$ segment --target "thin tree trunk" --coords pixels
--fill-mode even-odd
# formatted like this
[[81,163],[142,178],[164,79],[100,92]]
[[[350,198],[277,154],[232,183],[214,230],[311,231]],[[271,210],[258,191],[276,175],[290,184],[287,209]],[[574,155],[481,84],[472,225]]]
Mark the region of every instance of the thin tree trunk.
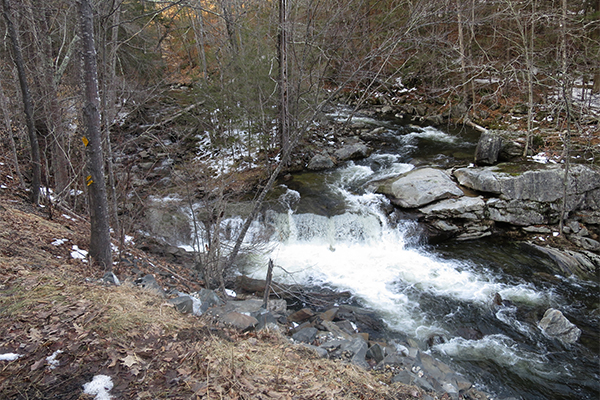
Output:
[[18,162],[17,151],[16,146],[13,135],[12,128],[12,123],[9,111],[8,100],[5,95],[4,90],[0,84],[0,107],[3,111],[3,116],[5,127],[10,144],[11,148],[15,173],[19,181],[19,186],[23,189],[25,189],[25,186]]
[[25,67],[18,35],[10,14],[10,5],[9,0],[2,0],[3,4],[3,14],[11,41],[15,63],[18,73],[20,85],[22,93],[26,123],[30,141],[31,151],[32,171],[31,200],[33,204],[39,204],[41,180],[41,166],[39,146],[34,124],[33,111],[33,105],[25,71]]
[[563,234],[564,223],[568,213],[567,210],[568,188],[569,179],[570,159],[571,133],[570,129],[571,109],[571,92],[570,81],[568,75],[567,33],[567,0],[562,0],[561,33],[561,60],[562,90],[563,100],[565,104],[566,122],[564,157],[563,199],[560,216],[559,227],[559,232]]
[[55,79],[55,69],[52,60],[52,45],[48,27],[47,18],[43,11],[45,11],[40,7],[35,18],[39,21],[41,32],[41,38],[40,45],[43,50],[41,53],[41,63],[44,79],[46,98],[45,105],[47,123],[50,129],[52,161],[52,168],[54,177],[55,191],[58,194],[62,194],[68,186],[70,181],[69,177],[68,168],[69,159],[65,149],[65,136],[63,124],[63,111],[58,99],[58,94],[57,83]]
[[278,47],[279,71],[279,109],[278,132],[281,149],[283,153],[287,152],[290,145],[289,127],[290,128],[289,119],[288,73],[287,46],[287,0],[279,0],[279,24]]
[[80,0],[80,11],[83,52],[83,75],[85,87],[85,102],[84,113],[86,132],[85,140],[89,174],[86,180],[89,191],[91,231],[90,244],[90,255],[95,262],[106,271],[112,270],[111,244],[105,179],[103,168],[103,159],[101,137],[101,129],[100,104],[98,84],[96,53],[93,34],[93,14],[89,0]]

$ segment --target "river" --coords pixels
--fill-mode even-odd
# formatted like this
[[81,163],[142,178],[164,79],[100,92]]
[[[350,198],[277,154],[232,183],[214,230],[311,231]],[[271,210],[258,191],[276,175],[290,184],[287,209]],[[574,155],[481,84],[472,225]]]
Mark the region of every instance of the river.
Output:
[[[367,118],[355,118],[363,123],[386,128],[386,138],[368,159],[348,163],[327,172],[296,174],[276,187],[268,211],[255,223],[247,238],[248,243],[268,232],[270,239],[262,257],[256,258],[246,271],[258,278],[264,278],[268,258],[278,266],[274,271],[274,279],[283,282],[322,286],[352,292],[354,302],[377,311],[388,325],[391,336],[403,340],[410,339],[475,382],[478,388],[498,398],[539,399],[599,399],[599,382],[598,283],[552,275],[537,258],[524,252],[517,244],[492,238],[466,242],[450,242],[434,245],[424,243],[419,224],[393,208],[385,197],[374,193],[374,181],[408,171],[417,163],[445,167],[470,163],[478,134],[468,130],[445,131],[431,127],[419,127],[392,121],[378,121]],[[536,325],[549,307],[557,308],[583,331],[580,340],[571,346],[546,337]],[[491,301],[498,293],[506,303],[498,308]],[[340,119],[348,118],[341,112],[331,117]]]

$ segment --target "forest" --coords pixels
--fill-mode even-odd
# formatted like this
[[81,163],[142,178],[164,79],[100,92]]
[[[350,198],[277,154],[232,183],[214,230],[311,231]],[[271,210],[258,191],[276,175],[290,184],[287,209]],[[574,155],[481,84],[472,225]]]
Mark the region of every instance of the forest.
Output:
[[[598,138],[598,104],[594,100],[600,91],[600,1],[596,0],[295,0],[2,0],[3,45],[0,49],[0,93],[2,150],[19,185],[28,189],[33,203],[90,213],[92,224],[91,256],[100,265],[110,270],[110,228],[117,239],[132,231],[142,212],[131,203],[142,204],[151,189],[134,181],[135,171],[157,162],[145,150],[150,144],[160,150],[162,166],[172,171],[172,187],[206,203],[212,226],[218,226],[223,201],[236,184],[240,192],[269,187],[273,178],[290,166],[290,158],[299,143],[310,145],[307,134],[325,108],[342,102],[357,109],[371,104],[414,109],[426,103],[427,114],[448,116],[442,123],[464,124],[491,129],[517,129],[526,139],[526,147],[544,139],[545,131],[558,132],[565,148],[572,138],[594,145]],[[492,117],[518,108],[523,117],[518,124],[508,124]],[[203,265],[223,265],[208,261],[224,255],[209,253],[219,245],[211,242]],[[254,174],[259,183],[250,188],[240,184],[241,176]],[[173,155],[164,142],[179,144],[179,151]],[[231,261],[240,249],[229,251]]]

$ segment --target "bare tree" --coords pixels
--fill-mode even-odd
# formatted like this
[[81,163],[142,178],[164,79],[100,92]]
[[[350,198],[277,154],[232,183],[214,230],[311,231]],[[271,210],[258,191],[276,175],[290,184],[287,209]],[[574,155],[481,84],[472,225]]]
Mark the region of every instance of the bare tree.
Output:
[[89,193],[91,230],[90,243],[90,255],[95,262],[106,271],[112,270],[111,242],[110,235],[108,209],[104,171],[104,163],[101,139],[101,122],[96,53],[93,30],[93,12],[89,0],[79,0],[83,53],[83,73],[85,89],[84,97],[85,101],[84,113],[86,133],[83,139],[86,149],[89,175],[86,180]]
[[14,60],[18,73],[24,106],[25,117],[30,143],[31,151],[32,173],[31,200],[33,204],[39,204],[41,180],[41,164],[39,146],[34,123],[33,106],[25,66],[18,34],[12,19],[9,0],[2,0],[3,4],[3,14],[11,41]]

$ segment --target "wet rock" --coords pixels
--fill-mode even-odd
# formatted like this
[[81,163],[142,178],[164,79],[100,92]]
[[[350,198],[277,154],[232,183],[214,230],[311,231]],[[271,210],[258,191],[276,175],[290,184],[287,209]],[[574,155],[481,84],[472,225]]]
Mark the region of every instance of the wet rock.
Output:
[[385,325],[382,320],[374,311],[367,309],[345,305],[341,305],[338,309],[336,316],[336,320],[347,320],[355,324],[359,332],[364,332],[369,333],[371,338],[376,339],[382,336],[385,331]]
[[502,138],[493,132],[488,131],[482,133],[479,139],[475,152],[475,164],[480,165],[493,165],[497,162],[499,154],[501,150],[502,144]]
[[489,218],[493,221],[507,223],[518,226],[526,226],[544,224],[548,223],[557,217],[557,213],[549,213],[549,208],[545,207],[543,203],[533,201],[513,200],[507,201],[496,198],[488,199],[487,205],[488,213]]
[[291,338],[297,342],[299,342],[311,344],[315,340],[317,333],[318,332],[316,328],[312,327],[308,327],[303,329],[302,329],[294,334]]
[[313,156],[309,162],[307,168],[308,169],[313,171],[317,171],[329,169],[334,167],[335,165],[334,161],[328,155],[318,154]]
[[550,308],[545,313],[538,325],[544,332],[547,335],[558,339],[566,343],[575,343],[580,337],[582,331],[573,324],[558,310]]
[[225,324],[233,327],[241,331],[245,331],[254,328],[258,324],[258,320],[254,317],[236,312],[230,312],[220,317],[219,321]]
[[398,206],[405,208],[415,208],[422,207],[432,202],[449,198],[462,196],[463,192],[444,171],[431,168],[423,168],[408,172],[395,181],[388,187],[384,187],[379,189],[385,194],[391,197],[391,201]]
[[184,314],[192,313],[193,311],[193,300],[189,297],[191,296],[178,296],[178,297],[171,299],[168,300],[169,303],[174,305],[175,309],[180,312]]

